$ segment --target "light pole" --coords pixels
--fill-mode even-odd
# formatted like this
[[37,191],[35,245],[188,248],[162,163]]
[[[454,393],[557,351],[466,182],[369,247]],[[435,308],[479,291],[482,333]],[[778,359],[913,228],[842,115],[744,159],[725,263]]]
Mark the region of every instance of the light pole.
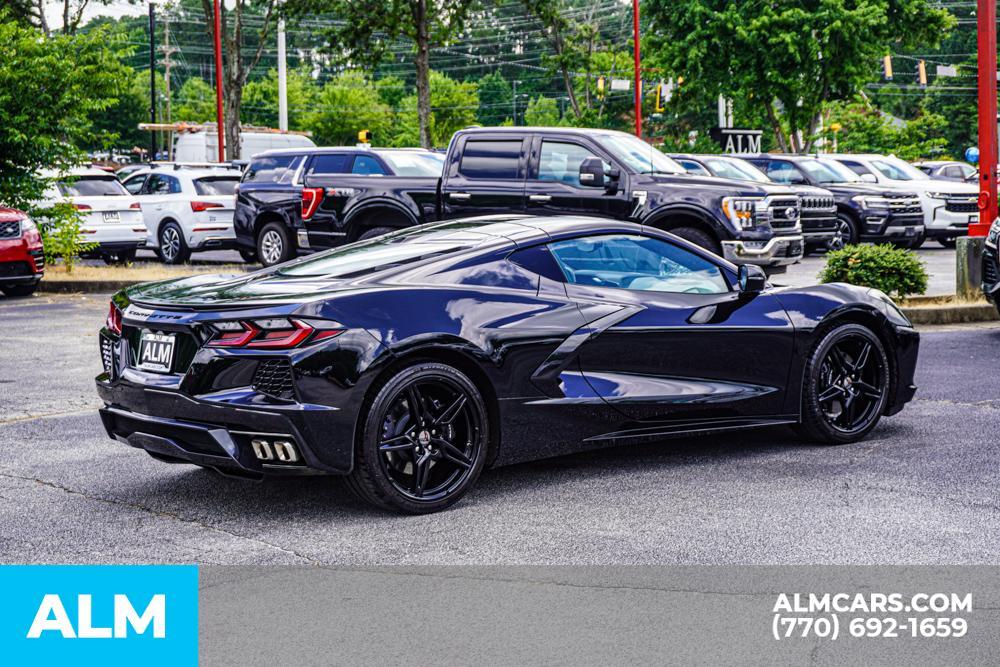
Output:
[[[155,75],[156,69],[155,46],[155,13],[154,4],[151,0],[148,5],[149,41],[150,93],[150,122],[155,125],[157,118],[156,108],[157,104]],[[156,157],[156,134],[155,130],[150,130],[150,144],[149,161],[155,161]]]
[[637,137],[642,138],[641,93],[640,47],[639,24],[639,0],[632,0],[633,10],[633,30],[634,52],[634,95],[635,117],[635,132]]
[[224,118],[223,111],[223,73],[221,39],[221,11],[220,0],[214,0],[214,48],[216,83],[216,104],[218,151],[218,162],[225,162]]

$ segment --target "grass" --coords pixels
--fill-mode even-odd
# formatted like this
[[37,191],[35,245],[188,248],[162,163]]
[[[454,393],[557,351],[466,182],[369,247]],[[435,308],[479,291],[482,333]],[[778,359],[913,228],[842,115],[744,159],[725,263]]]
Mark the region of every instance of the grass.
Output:
[[104,281],[127,282],[145,282],[184,277],[192,275],[220,273],[224,274],[245,273],[248,269],[247,265],[235,264],[205,265],[181,265],[175,266],[151,263],[139,263],[125,266],[75,265],[72,272],[67,272],[65,266],[60,264],[46,267],[44,280],[49,281]]

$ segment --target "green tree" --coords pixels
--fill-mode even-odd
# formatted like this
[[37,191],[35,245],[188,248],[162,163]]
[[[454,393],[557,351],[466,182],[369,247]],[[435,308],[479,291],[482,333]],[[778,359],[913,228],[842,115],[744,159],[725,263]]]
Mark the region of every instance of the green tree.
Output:
[[354,145],[357,141],[357,135],[360,130],[367,129],[373,133],[375,144],[385,145],[392,122],[392,109],[381,100],[375,84],[360,71],[347,71],[338,75],[325,84],[318,94],[314,110],[305,120],[306,127],[313,132],[315,143],[333,145]]
[[[278,127],[278,78],[276,69],[270,69],[263,78],[249,82],[244,91],[242,122],[246,124],[273,127]],[[306,117],[310,112],[317,94],[317,88],[311,76],[301,71],[288,71],[286,79],[287,84],[288,128],[294,130],[303,129]]]
[[[84,143],[82,147],[89,150],[96,150],[113,146],[130,149],[136,147],[148,147],[148,133],[139,129],[138,124],[149,120],[149,73],[130,70],[131,79],[128,87],[112,106],[93,112],[91,119],[94,131],[92,138]],[[157,74],[157,89],[162,92],[165,88],[162,75]]]
[[[446,147],[455,131],[475,123],[475,113],[479,106],[475,82],[459,82],[433,70],[429,78],[431,89],[431,115],[429,119],[431,147]],[[394,125],[392,146],[414,146],[420,139],[420,125],[417,121],[417,96],[411,95],[401,101]]]
[[200,77],[195,76],[187,79],[177,92],[172,112],[172,117],[178,121],[186,121],[196,123],[210,122],[216,120],[216,99],[213,87]]
[[822,107],[831,100],[851,98],[862,86],[879,75],[875,63],[892,48],[936,44],[955,23],[950,14],[925,0],[779,0],[766,3],[734,2],[727,0],[647,0],[643,9],[649,24],[646,48],[653,65],[685,77],[685,88],[708,106],[721,94],[744,100],[762,111],[781,151],[810,150]]
[[289,0],[286,5],[290,11],[298,15],[322,12],[332,12],[341,18],[329,31],[328,49],[344,62],[375,67],[390,57],[390,46],[400,38],[405,38],[413,44],[413,60],[415,72],[419,142],[421,146],[429,147],[433,144],[431,122],[432,112],[430,54],[431,47],[446,44],[460,33],[474,0]]
[[500,71],[494,71],[485,75],[478,80],[477,85],[479,100],[479,107],[476,114],[476,118],[479,124],[486,126],[495,126],[499,125],[509,118],[512,108],[513,93],[511,84],[505,79]]
[[557,102],[555,99],[539,96],[529,101],[524,116],[524,124],[530,126],[554,126],[559,124],[561,119]]
[[835,135],[829,127],[835,123],[841,127],[836,134],[839,153],[873,153],[894,154],[906,161],[939,156],[947,150],[947,141],[942,134],[948,123],[944,117],[934,113],[924,113],[900,126],[880,110],[860,102],[831,104],[828,110],[825,136],[831,144]]

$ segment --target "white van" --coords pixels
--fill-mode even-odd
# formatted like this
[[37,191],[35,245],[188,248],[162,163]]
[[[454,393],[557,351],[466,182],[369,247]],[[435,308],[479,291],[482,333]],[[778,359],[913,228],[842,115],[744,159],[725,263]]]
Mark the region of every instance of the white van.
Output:
[[[218,157],[218,136],[216,131],[205,131],[181,132],[175,133],[173,161],[182,163],[187,162],[199,163],[216,161]],[[300,134],[292,134],[248,131],[241,133],[241,159],[249,159],[254,155],[271,149],[291,149],[315,147],[314,141]]]

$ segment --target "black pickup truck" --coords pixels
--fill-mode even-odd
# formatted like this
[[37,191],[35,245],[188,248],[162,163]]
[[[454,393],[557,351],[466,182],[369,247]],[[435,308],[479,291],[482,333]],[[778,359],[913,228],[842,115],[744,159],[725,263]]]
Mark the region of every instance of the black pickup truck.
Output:
[[[637,222],[674,233],[739,263],[754,263],[776,273],[802,257],[803,249],[798,195],[785,186],[690,175],[673,160],[633,135],[609,130],[562,128],[511,127],[507,128],[471,128],[457,132],[451,140],[440,178],[358,174],[348,168],[338,173],[316,168],[317,163],[358,149],[311,149],[304,151],[272,151],[253,158],[239,189],[235,219],[237,239],[244,247],[256,249],[262,262],[269,265],[290,258],[298,250],[325,248],[425,222],[500,213],[593,215]],[[276,177],[260,177],[276,160],[284,165]],[[278,255],[268,241],[278,237],[285,244]]]

